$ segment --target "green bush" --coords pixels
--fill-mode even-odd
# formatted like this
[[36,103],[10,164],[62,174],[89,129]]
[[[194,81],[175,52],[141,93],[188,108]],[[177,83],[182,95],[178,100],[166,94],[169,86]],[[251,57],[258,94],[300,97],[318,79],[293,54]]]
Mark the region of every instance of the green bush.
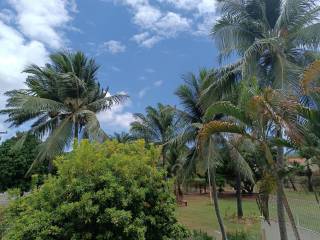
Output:
[[[18,140],[18,137],[14,137],[3,142],[0,146],[0,192],[6,191],[11,188],[19,188],[23,191],[27,191],[30,189],[32,180],[31,181],[31,177],[26,178],[25,175],[38,153],[37,148],[40,142],[33,136],[31,135],[27,137],[24,146],[20,149],[13,149]],[[46,168],[37,168],[36,172],[41,174],[46,172]]]
[[84,141],[70,153],[56,159],[57,175],[49,177],[39,189],[35,189],[30,195],[21,198],[11,203],[5,215],[5,231],[3,240],[20,240],[43,239],[50,240],[57,239],[62,240],[66,239],[81,240],[89,239],[132,240],[156,240],[185,239],[189,236],[187,230],[177,223],[175,216],[175,200],[171,193],[172,187],[164,178],[164,173],[156,169],[154,160],[158,159],[159,153],[158,149],[151,146],[148,150],[144,146],[144,142],[140,141],[128,144],[121,144],[114,141],[109,141],[103,144],[91,144],[87,141]]

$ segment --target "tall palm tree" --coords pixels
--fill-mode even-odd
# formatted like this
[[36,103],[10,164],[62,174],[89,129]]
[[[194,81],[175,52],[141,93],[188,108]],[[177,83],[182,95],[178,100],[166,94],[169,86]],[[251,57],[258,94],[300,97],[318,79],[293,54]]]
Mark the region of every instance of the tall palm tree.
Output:
[[[201,172],[207,172],[209,183],[212,187],[212,194],[210,188],[216,214],[219,224],[223,239],[226,239],[226,233],[219,207],[215,178],[216,167],[222,159],[221,149],[223,145],[227,145],[230,150],[231,159],[235,162],[235,165],[239,166],[238,170],[245,174],[246,177],[252,178],[250,168],[239,152],[221,135],[212,136],[205,144],[203,144],[201,149],[197,148],[198,138],[199,131],[206,122],[204,116],[209,102],[225,99],[236,99],[236,94],[233,88],[229,83],[237,81],[238,74],[235,66],[221,69],[209,71],[205,69],[200,70],[198,76],[191,74],[184,76],[185,83],[177,89],[176,94],[179,97],[183,110],[177,110],[185,126],[183,130],[173,141],[181,142],[192,146],[184,167],[186,171],[195,172],[199,171],[199,166],[201,166]],[[220,119],[223,115],[216,115],[215,120]],[[236,206],[241,207],[241,203]],[[213,99],[212,95],[216,96]]]
[[[288,213],[289,219],[293,227],[296,238],[300,239],[291,210],[285,195],[283,185],[281,179],[281,171],[283,167],[279,165],[279,153],[276,154],[277,158],[275,162],[273,151],[279,151],[278,146],[296,147],[302,140],[302,130],[296,121],[299,103],[293,96],[284,96],[283,93],[268,88],[261,91],[257,88],[253,89],[244,88],[244,93],[241,98],[239,106],[233,104],[227,101],[223,101],[215,103],[208,109],[205,118],[209,119],[213,119],[216,114],[222,113],[230,117],[220,121],[213,120],[204,125],[199,135],[200,141],[206,141],[213,134],[219,132],[239,134],[252,140],[257,144],[265,157],[264,170],[268,175],[272,176],[277,185],[277,191],[281,192],[283,199],[282,204]],[[286,138],[279,136],[274,136],[273,132],[277,132],[279,128],[284,129]]]
[[[320,39],[319,35],[320,25],[318,17],[320,8],[316,0],[299,0],[295,1],[287,0],[222,0],[222,16],[217,22],[213,28],[212,33],[220,52],[220,59],[226,58],[235,53],[241,57],[242,73],[244,79],[248,78],[251,74],[259,78],[259,83],[261,87],[271,86],[274,88],[289,91],[299,92],[299,76],[304,66],[314,60],[316,52],[320,45]],[[279,223],[286,222],[283,216],[282,197],[278,192],[278,213]],[[285,224],[279,224],[281,239],[286,240],[287,236]],[[279,167],[283,166],[283,150],[279,146],[278,153]],[[281,135],[281,129],[279,129],[277,135]]]
[[89,59],[81,52],[72,53],[64,52],[58,52],[50,56],[51,62],[42,67],[35,65],[28,66],[24,71],[27,75],[25,83],[27,88],[23,89],[10,91],[5,94],[8,98],[6,108],[0,112],[2,114],[8,115],[7,122],[11,123],[11,127],[17,127],[32,120],[30,129],[21,140],[21,145],[28,134],[35,134],[38,138],[46,140],[39,146],[40,151],[29,171],[30,172],[33,166],[46,159],[51,160],[56,156],[64,151],[67,146],[75,139],[85,137],[96,140],[102,140],[106,138],[106,135],[100,127],[96,114],[109,109],[115,104],[119,103],[126,99],[127,95],[115,95],[111,96],[107,89],[103,89],[98,82],[97,73],[99,68],[94,59]]
[[162,146],[161,156],[162,160],[162,164],[165,169],[166,165],[166,152],[168,148],[167,144],[170,139],[174,136],[179,129],[181,123],[177,117],[176,113],[174,108],[168,105],[164,105],[160,103],[158,103],[157,107],[153,107],[149,106],[146,109],[146,114],[138,113],[134,114],[135,120],[131,125],[130,133],[136,138],[140,138],[144,139],[148,143],[153,143],[157,145]]
[[317,60],[308,67],[303,74],[301,83],[304,95],[302,99],[303,99],[303,106],[300,107],[299,112],[300,117],[301,121],[305,128],[305,143],[300,149],[300,154],[307,159],[307,172],[306,172],[308,179],[308,188],[310,192],[314,192],[316,199],[318,199],[317,193],[314,189],[312,181],[312,172],[310,168],[310,164],[316,164],[320,165],[320,154],[319,150],[320,144],[320,133],[319,129],[320,123],[320,94],[319,90],[320,84],[320,60]]
[[183,199],[183,192],[181,186],[186,176],[186,172],[184,170],[184,165],[189,153],[189,148],[184,144],[173,143],[169,143],[168,146],[166,153],[167,169],[169,178],[174,178],[174,190],[176,197],[177,203],[181,203]]

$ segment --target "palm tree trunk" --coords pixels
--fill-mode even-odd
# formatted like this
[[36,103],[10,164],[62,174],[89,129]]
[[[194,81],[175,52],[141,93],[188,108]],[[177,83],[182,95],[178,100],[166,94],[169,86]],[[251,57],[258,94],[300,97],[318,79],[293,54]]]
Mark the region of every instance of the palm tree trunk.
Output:
[[308,162],[307,167],[307,174],[308,184],[308,188],[309,192],[313,192],[314,191],[312,181],[312,171]]
[[243,216],[242,199],[241,188],[241,176],[239,171],[237,169],[236,176],[236,189],[237,205],[237,213],[238,219],[241,219]]
[[51,159],[49,159],[48,162],[48,172],[51,173],[52,173],[53,168],[53,164]]
[[207,171],[208,178],[209,190],[209,195],[211,204],[213,204],[212,190],[211,183],[210,172],[209,168],[209,164],[208,162]]
[[[283,184],[283,180],[278,174],[281,169],[283,169],[284,165],[284,152],[283,147],[279,146],[278,148],[277,146],[277,160],[276,164],[277,172],[276,176],[277,180],[277,197],[276,195],[277,201],[277,212],[279,228],[280,235],[280,239],[283,240],[288,240],[288,239],[285,216],[285,211],[283,201],[284,203],[282,191],[284,188]],[[280,128],[277,132],[277,138],[281,138],[282,135],[281,130]]]
[[294,218],[289,204],[287,198],[283,189],[281,189],[282,194],[283,198],[283,204],[285,208],[290,222],[295,236],[296,240],[301,240]]
[[297,191],[297,189],[292,178],[293,177],[289,177],[289,181],[292,186],[293,190],[296,191]]
[[74,126],[74,138],[77,142],[78,144],[79,142],[79,125],[78,121],[75,121]]
[[[286,210],[288,217],[294,233],[296,240],[300,240],[300,238],[298,230],[291,210],[287,199],[285,193],[284,188],[283,179],[279,174],[279,173],[284,167],[284,148],[279,146],[277,149],[277,161],[276,165],[277,169],[276,173],[277,191],[277,202],[278,218],[280,234],[281,240],[288,240],[286,225],[285,216],[285,211],[283,210]],[[281,129],[277,131],[277,137],[281,138],[282,136]]]
[[182,201],[184,197],[183,195],[183,191],[182,191],[180,182],[178,180],[178,192],[180,201]]
[[[227,237],[223,221],[220,211],[218,199],[218,194],[216,186],[215,174],[215,170],[212,175],[212,195],[214,206],[215,211],[219,225],[222,236],[222,240],[227,240]],[[209,181],[210,183],[211,176],[210,178],[210,174],[208,174]]]
[[288,240],[287,233],[285,217],[285,212],[283,202],[283,198],[281,193],[279,189],[280,189],[283,187],[283,183],[281,179],[278,183],[277,190],[277,210],[278,220],[280,235],[280,239],[283,240]]

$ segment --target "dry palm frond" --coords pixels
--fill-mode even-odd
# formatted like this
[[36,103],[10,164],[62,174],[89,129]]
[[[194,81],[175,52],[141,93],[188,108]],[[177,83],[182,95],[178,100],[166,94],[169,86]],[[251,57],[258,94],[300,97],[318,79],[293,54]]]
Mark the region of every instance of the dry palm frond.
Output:
[[319,86],[315,81],[320,80],[320,60],[313,62],[304,72],[303,77],[301,82],[301,86],[304,93],[304,94],[308,94],[314,92],[318,92],[320,91],[320,87]]

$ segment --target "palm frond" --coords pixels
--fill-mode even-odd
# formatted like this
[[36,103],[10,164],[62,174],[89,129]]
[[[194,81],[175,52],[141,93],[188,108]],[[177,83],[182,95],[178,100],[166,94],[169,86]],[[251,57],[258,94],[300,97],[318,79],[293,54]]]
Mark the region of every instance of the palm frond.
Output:
[[72,135],[73,123],[72,119],[70,117],[65,119],[61,122],[61,123],[58,128],[56,128],[48,138],[39,147],[39,152],[36,158],[32,164],[26,175],[30,174],[34,168],[36,166],[40,163],[46,160],[52,161],[55,157],[63,152],[66,146],[68,146],[72,140],[73,139]]
[[304,46],[306,49],[310,49],[310,48],[315,50],[319,49],[320,43],[320,37],[318,33],[320,32],[320,23],[316,23],[311,25],[310,25],[303,28],[298,31],[293,37],[296,44],[296,45],[300,46]]
[[251,125],[251,121],[250,119],[243,110],[238,107],[234,105],[230,102],[225,101],[221,101],[211,105],[207,110],[205,115],[204,118],[206,122],[212,120],[216,114],[224,114],[228,116],[231,116],[240,121],[246,124]]
[[303,77],[301,81],[301,85],[303,90],[305,94],[308,94],[314,92],[318,92],[320,89],[320,87],[317,82],[318,81],[320,80],[320,60],[313,62],[304,72]]
[[98,112],[108,110],[110,109],[114,106],[122,103],[126,101],[129,97],[128,95],[124,94],[114,94],[116,95],[108,96],[107,98],[107,96],[87,104],[87,108],[90,110],[94,112]]
[[229,149],[230,153],[231,164],[235,167],[236,171],[239,171],[242,176],[246,179],[253,183],[254,183],[254,175],[250,166],[247,161],[246,161],[233,143],[233,141],[227,141],[227,145]]
[[100,124],[97,118],[95,113],[91,111],[87,110],[83,110],[79,112],[76,114],[80,117],[79,118],[84,120],[85,122],[84,127],[85,125],[85,130],[90,139],[92,139],[101,142],[102,142],[109,138],[108,137],[106,133],[101,129]]
[[246,135],[246,133],[245,128],[233,123],[224,121],[212,121],[208,123],[203,125],[203,127],[200,131],[198,135],[198,139],[202,142],[207,140],[206,139],[215,133],[235,133],[239,134]]

